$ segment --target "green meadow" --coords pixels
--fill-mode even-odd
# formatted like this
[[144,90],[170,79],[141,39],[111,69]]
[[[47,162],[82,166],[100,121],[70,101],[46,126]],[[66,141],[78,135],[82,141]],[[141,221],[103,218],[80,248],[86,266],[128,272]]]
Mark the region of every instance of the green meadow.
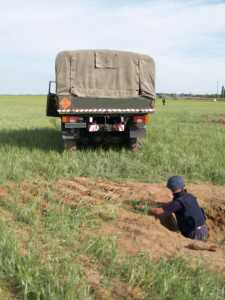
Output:
[[143,143],[141,151],[133,153],[126,149],[111,149],[105,150],[100,147],[96,149],[84,149],[75,153],[69,153],[63,152],[60,130],[60,124],[57,118],[46,118],[45,113],[46,96],[0,96],[0,167],[2,171],[0,175],[0,182],[11,180],[21,180],[40,177],[49,180],[62,177],[81,176],[101,177],[115,180],[130,179],[148,182],[160,182],[165,181],[167,177],[173,174],[181,174],[189,181],[194,182],[205,181],[221,185],[225,184],[225,127],[224,123],[225,115],[225,102],[187,101],[181,101],[173,100],[167,101],[167,105],[163,107],[159,100],[156,106],[156,112],[152,117],[147,136]]

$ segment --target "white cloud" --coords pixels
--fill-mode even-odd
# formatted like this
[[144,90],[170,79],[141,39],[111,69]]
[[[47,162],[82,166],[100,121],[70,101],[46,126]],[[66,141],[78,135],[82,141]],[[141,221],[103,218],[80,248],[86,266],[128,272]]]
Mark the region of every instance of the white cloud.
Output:
[[53,77],[54,65],[54,58],[57,52],[63,49],[102,48],[120,49],[138,51],[152,55],[156,59],[157,73],[157,91],[200,92],[214,92],[217,80],[225,80],[225,3],[215,3],[215,1],[197,1],[161,0],[144,2],[140,1],[135,4],[119,4],[108,7],[97,1],[74,1],[70,0],[64,1],[52,0],[48,1],[8,0],[7,3],[1,5],[0,20],[0,52],[1,58],[0,67],[4,75],[0,80],[0,93],[45,92],[48,80]]

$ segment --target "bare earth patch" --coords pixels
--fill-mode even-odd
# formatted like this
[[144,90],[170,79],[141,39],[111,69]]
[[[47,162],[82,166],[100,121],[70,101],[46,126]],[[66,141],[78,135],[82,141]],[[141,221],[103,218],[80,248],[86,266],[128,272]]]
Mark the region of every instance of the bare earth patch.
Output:
[[7,194],[6,190],[2,187],[0,187],[0,197],[5,197]]
[[165,202],[171,199],[170,192],[161,184],[150,184],[131,182],[123,183],[119,183],[103,180],[99,180],[95,181],[87,178],[74,178],[73,180],[67,181],[59,181],[56,185],[57,194],[61,196],[60,201],[73,206],[78,204],[81,199],[85,200],[91,205],[108,203],[110,201],[119,206],[119,212],[116,219],[104,223],[96,233],[103,235],[114,235],[118,237],[118,244],[121,251],[129,254],[134,255],[141,251],[149,252],[154,259],[158,259],[162,257],[168,258],[177,255],[188,257],[201,259],[206,262],[209,267],[215,270],[225,271],[225,187],[221,187],[208,184],[190,184],[187,190],[197,196],[201,205],[205,209],[207,216],[207,223],[210,233],[209,241],[207,243],[199,242],[195,242],[198,246],[195,248],[216,245],[216,252],[212,252],[203,250],[194,250],[189,247],[194,241],[185,238],[178,232],[168,229],[169,225],[173,223],[171,219],[163,220],[156,219],[155,217],[142,214],[135,211],[132,206],[128,204],[130,200],[140,200],[151,205],[158,201]]
[[216,117],[213,117],[207,116],[207,122],[212,123],[223,125],[225,125],[225,116],[224,114],[220,114],[219,116],[215,118]]

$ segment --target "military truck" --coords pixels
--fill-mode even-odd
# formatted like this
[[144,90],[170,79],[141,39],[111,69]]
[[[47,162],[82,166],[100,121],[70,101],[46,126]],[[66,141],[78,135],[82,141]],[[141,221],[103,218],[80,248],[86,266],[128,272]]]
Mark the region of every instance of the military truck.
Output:
[[[105,143],[122,140],[127,142],[133,150],[137,149],[139,145],[139,140],[145,136],[146,132],[146,126],[150,118],[150,114],[154,112],[155,94],[155,65],[153,59],[149,56],[130,52],[106,50],[79,50],[75,51],[62,51],[56,56],[55,69],[56,82],[50,81],[47,99],[47,116],[55,117],[59,117],[61,121],[62,138],[64,143],[65,149],[76,149],[79,143],[89,143],[89,141],[96,143]],[[52,91],[54,82],[56,90]]]

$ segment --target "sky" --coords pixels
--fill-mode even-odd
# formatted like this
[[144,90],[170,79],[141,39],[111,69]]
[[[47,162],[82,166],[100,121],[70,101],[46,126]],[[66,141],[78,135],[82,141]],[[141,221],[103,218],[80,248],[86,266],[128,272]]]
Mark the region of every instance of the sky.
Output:
[[225,1],[195,0],[116,0],[112,1],[96,0],[85,0],[81,1],[71,0],[40,0],[36,1],[22,0],[1,0],[0,19],[0,94],[40,94],[47,93],[48,81],[54,79],[54,60],[58,52],[62,50],[91,49],[113,49],[133,51],[148,54],[154,58],[156,65],[156,92],[193,93],[216,93],[218,80],[219,91],[225,82]]

